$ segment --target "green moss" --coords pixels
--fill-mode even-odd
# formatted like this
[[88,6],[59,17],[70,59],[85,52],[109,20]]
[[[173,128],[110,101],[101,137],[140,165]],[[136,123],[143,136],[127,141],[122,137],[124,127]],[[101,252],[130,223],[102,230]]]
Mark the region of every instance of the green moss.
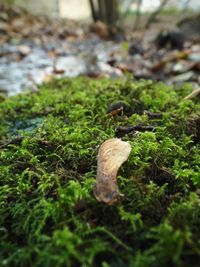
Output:
[[[1,144],[0,157],[0,222],[0,261],[3,266],[103,266],[128,266],[132,267],[159,266],[195,266],[200,258],[200,202],[199,197],[200,175],[200,162],[199,129],[200,105],[194,101],[181,101],[192,89],[187,86],[177,90],[160,83],[145,81],[140,82],[99,80],[93,81],[81,78],[56,80],[49,84],[44,84],[37,93],[21,95],[7,99],[0,103],[0,140]],[[112,207],[96,202],[92,192],[96,171],[96,160],[99,146],[104,140],[114,137],[116,127],[139,124],[157,126],[154,132],[132,133],[122,138],[130,142],[132,149],[130,157],[120,170],[118,177],[120,191],[125,195],[121,202]],[[106,111],[109,105],[115,102],[123,102],[126,106],[124,113],[113,118],[106,116]],[[163,118],[150,120],[144,110],[163,113]]]

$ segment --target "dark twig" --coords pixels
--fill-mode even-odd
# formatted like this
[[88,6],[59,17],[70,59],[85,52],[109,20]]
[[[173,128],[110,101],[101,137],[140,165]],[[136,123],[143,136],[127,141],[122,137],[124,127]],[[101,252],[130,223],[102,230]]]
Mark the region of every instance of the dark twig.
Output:
[[107,111],[107,115],[110,117],[120,114],[121,114],[125,107],[125,104],[121,102],[116,102],[118,103],[114,103],[109,106]]
[[143,113],[147,115],[149,119],[162,119],[163,115],[162,113],[154,113],[147,111],[146,111]]
[[163,9],[167,3],[169,1],[167,0],[163,0],[158,8],[158,9],[155,10],[151,15],[147,21],[145,27],[145,29],[148,29],[150,25],[159,14]]
[[137,126],[123,127],[118,127],[116,130],[116,136],[118,137],[122,137],[127,134],[131,132],[138,131],[142,132],[147,131],[151,131],[155,130],[155,126],[149,126],[135,125]]
[[134,25],[134,30],[137,30],[139,25],[141,14],[140,10],[141,8],[142,0],[138,0],[137,3],[136,17]]

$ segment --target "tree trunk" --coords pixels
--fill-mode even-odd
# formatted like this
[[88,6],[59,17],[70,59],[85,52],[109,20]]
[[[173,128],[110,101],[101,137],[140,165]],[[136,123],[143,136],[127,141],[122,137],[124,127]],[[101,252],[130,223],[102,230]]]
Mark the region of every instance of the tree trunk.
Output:
[[93,0],[89,0],[89,3],[91,11],[92,18],[95,23],[98,19],[94,4]]
[[116,27],[117,22],[119,17],[119,7],[118,9],[119,1],[117,0],[89,0],[90,7],[91,9],[92,17],[95,22],[98,20],[102,21],[110,27]]

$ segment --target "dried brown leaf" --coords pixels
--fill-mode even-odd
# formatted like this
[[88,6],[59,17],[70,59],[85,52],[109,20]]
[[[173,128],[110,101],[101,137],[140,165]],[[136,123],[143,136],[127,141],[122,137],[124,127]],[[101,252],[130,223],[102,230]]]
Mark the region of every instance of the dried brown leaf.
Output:
[[127,160],[131,151],[131,147],[129,143],[123,141],[117,138],[113,138],[105,141],[100,147],[98,155],[97,170],[96,183],[94,189],[94,194],[97,200],[106,204],[111,205],[117,201],[122,195],[119,190],[117,182],[117,174],[118,170],[123,163]]

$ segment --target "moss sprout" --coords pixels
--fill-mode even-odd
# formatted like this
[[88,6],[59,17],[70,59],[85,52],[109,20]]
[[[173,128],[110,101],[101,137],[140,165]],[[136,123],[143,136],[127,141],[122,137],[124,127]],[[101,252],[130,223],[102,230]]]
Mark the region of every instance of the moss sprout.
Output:
[[[186,85],[181,88],[172,88],[160,83],[149,81],[111,81],[106,79],[92,80],[85,78],[55,80],[48,84],[43,84],[37,93],[19,95],[3,100],[0,104],[0,249],[0,266],[44,266],[49,267],[53,266],[116,267],[120,266],[141,267],[173,266],[196,267],[200,259],[200,187],[200,159],[199,130],[200,106],[198,100],[182,100],[192,89]],[[117,127],[137,125],[153,125],[156,130],[143,132],[133,131],[121,138],[129,142],[132,148],[130,156],[118,173],[118,181],[120,190],[124,195],[120,202],[110,207],[98,202],[93,195],[93,186],[95,182],[98,149],[102,142],[115,136]],[[108,106],[118,102],[124,102],[124,110],[114,116],[107,116]],[[149,118],[145,111],[163,114],[157,118]]]

